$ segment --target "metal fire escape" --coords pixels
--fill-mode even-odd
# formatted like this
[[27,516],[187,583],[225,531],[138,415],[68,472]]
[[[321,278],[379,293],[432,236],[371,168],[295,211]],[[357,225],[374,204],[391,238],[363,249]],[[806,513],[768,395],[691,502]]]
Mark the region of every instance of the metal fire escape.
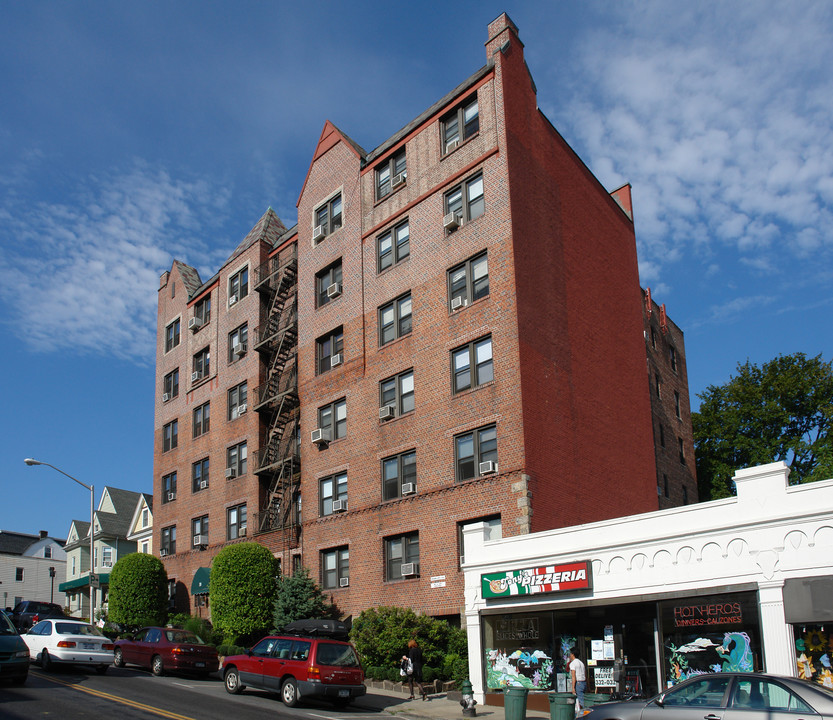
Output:
[[253,391],[254,409],[261,414],[265,427],[260,448],[255,459],[255,470],[261,481],[261,502],[256,522],[257,532],[283,531],[283,547],[290,549],[298,546],[300,539],[300,461],[298,445],[299,429],[299,408],[297,366],[297,248],[293,246],[275,255],[257,269],[254,288],[260,293],[262,306],[260,324],[253,332],[254,349],[259,352],[266,366],[266,380]]

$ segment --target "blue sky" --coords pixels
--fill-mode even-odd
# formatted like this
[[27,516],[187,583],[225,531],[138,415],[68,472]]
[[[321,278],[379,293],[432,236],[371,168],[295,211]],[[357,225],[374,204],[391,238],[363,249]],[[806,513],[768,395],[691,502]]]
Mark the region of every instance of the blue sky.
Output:
[[209,277],[270,205],[289,226],[296,221],[295,204],[322,125],[328,118],[370,151],[485,63],[486,25],[505,9],[518,26],[543,111],[607,188],[632,183],[641,278],[685,332],[691,395],[727,380],[739,361],[761,362],[798,350],[830,359],[833,294],[833,74],[828,53],[833,44],[833,4],[826,2],[514,2],[396,3],[348,2],[57,2],[0,0],[0,325],[5,403],[0,414],[0,529],[65,536],[71,519],[88,517],[89,494],[51,469],[23,466],[28,455],[56,465],[99,490],[106,485],[151,492],[156,294],[159,275],[178,257]]

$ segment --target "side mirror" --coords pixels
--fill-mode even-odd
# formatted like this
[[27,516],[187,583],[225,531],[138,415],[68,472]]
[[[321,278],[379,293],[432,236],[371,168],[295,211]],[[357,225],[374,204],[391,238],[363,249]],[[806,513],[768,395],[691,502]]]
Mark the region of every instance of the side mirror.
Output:
[[251,648],[247,648],[246,651],[246,655],[250,657],[253,655],[252,649]]
[[664,707],[664,703],[665,693],[661,693],[661,694],[657,696],[654,700],[655,704],[660,707]]

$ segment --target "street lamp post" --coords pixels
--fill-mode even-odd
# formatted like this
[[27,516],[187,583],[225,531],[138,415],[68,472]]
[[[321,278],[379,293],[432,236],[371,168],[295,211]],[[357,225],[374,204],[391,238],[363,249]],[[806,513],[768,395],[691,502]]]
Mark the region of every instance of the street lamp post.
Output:
[[28,466],[42,465],[47,466],[69,478],[90,491],[90,558],[89,581],[90,605],[90,623],[95,624],[95,604],[93,588],[94,566],[94,496],[95,494],[94,485],[88,485],[51,464],[30,458],[25,458],[24,463]]

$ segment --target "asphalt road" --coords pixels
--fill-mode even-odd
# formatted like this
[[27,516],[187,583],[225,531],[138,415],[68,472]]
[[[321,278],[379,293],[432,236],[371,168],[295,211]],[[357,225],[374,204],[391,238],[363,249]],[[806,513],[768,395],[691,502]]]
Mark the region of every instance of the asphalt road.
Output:
[[361,700],[344,710],[335,710],[331,704],[314,702],[292,709],[288,708],[274,695],[248,689],[240,695],[230,696],[216,677],[200,680],[178,676],[155,677],[146,671],[111,667],[103,677],[90,670],[68,667],[46,672],[32,665],[27,683],[20,688],[0,681],[0,717],[4,720],[31,720],[35,718],[48,718],[56,720],[88,720],[92,718],[126,720],[161,718],[174,720],[261,720],[267,712],[270,717],[293,718],[297,720],[385,720],[393,716],[362,704]]

